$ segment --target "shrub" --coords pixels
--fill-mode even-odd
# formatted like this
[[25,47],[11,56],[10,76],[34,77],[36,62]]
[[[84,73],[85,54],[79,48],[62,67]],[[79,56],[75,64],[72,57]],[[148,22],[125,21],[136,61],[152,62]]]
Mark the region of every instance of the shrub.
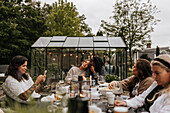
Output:
[[116,75],[106,75],[105,78],[106,82],[108,82],[108,83],[114,80],[119,81],[121,79]]

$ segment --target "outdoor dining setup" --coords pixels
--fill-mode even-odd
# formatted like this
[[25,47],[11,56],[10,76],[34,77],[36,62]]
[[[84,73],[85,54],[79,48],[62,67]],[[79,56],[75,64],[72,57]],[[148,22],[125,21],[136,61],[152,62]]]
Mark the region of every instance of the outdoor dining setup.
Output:
[[[114,108],[119,109],[119,107],[114,106],[114,101],[115,99],[120,100],[126,99],[130,97],[126,94],[127,95],[121,95],[123,94],[123,90],[121,87],[117,87],[113,89],[109,89],[108,85],[109,84],[104,81],[101,83],[102,82],[97,82],[101,84],[93,84],[96,82],[93,80],[89,80],[91,79],[85,80],[83,80],[81,74],[78,79],[79,80],[72,80],[70,84],[64,83],[61,81],[57,82],[55,88],[50,95],[45,96],[41,98],[41,102],[46,102],[53,103],[47,106],[49,112],[56,113],[54,112],[58,110],[56,109],[62,109],[62,112],[65,113],[114,113]],[[124,109],[126,110],[124,111],[128,112],[128,108],[126,107],[122,107],[121,110]],[[126,113],[125,112],[121,112],[124,113]]]
[[[2,110],[8,113],[14,112],[21,113],[31,113],[29,112],[42,113],[135,113],[149,112],[154,113],[160,110],[164,113],[164,111],[168,113],[169,109],[169,98],[168,94],[169,88],[169,66],[170,56],[166,54],[161,54],[151,61],[145,58],[140,58],[135,61],[130,72],[127,73],[127,55],[126,50],[127,48],[119,37],[71,37],[57,37],[41,37],[33,44],[30,54],[30,59],[20,55],[14,56],[11,60],[5,75],[7,76],[5,80],[1,85],[5,95],[4,104]],[[5,108],[9,108],[11,111],[7,112]],[[164,103],[160,107],[159,103]],[[29,69],[27,68],[29,63],[30,65]]]

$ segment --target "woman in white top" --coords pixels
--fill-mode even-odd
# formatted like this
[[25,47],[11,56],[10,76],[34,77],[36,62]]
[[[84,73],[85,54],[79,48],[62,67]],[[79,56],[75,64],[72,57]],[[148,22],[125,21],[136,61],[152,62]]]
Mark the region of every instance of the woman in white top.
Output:
[[69,85],[70,83],[70,81],[73,80],[78,80],[78,76],[81,75],[85,75],[86,71],[86,70],[88,67],[89,62],[91,62],[89,60],[85,60],[83,61],[82,61],[80,66],[74,66],[69,70],[65,79]]
[[22,56],[16,56],[14,57],[13,57],[8,68],[7,73],[6,72],[7,77],[4,84],[7,86],[10,91],[11,92],[16,96],[22,99],[23,100],[27,100],[30,96],[34,98],[34,97],[41,96],[37,93],[41,90],[42,87],[42,84],[45,80],[46,79],[46,75],[39,75],[34,83],[32,79],[28,73],[26,73],[27,67],[27,63],[28,59],[26,57]]
[[152,75],[155,80],[151,86],[148,89],[138,96],[135,97],[135,98],[128,100],[121,102],[123,101],[115,101],[115,104],[119,106],[121,106],[121,105],[130,107],[135,108],[144,107],[146,111],[150,112],[151,113],[170,113],[170,56],[167,54],[163,54],[161,55],[160,55],[151,62]]

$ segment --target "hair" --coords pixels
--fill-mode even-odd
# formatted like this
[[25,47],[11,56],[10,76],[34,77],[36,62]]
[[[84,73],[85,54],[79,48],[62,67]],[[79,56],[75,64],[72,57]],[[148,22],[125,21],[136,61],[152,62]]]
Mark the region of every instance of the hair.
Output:
[[148,58],[148,54],[143,54],[139,57],[145,59],[147,59],[149,61],[153,60],[149,57]]
[[[169,68],[170,62],[170,56],[167,54],[162,54],[160,55],[154,59],[151,63],[151,66],[157,65],[161,67],[161,68],[167,70],[165,71],[170,72],[170,66]],[[148,98],[148,101],[152,101],[156,98],[157,94],[159,96],[163,93],[167,93],[170,98],[170,84],[168,84],[168,86],[158,92],[154,94],[153,98],[150,100]]]
[[139,58],[136,62],[136,66],[138,73],[138,79],[140,80],[144,80],[146,78],[151,76],[152,74],[150,62],[148,60],[140,58],[140,60]]
[[17,72],[18,72],[18,67],[25,63],[25,61],[29,61],[28,60],[27,58],[23,56],[18,55],[14,57],[13,57],[11,61],[10,62],[8,69],[6,73],[7,76],[9,76],[9,75],[15,78],[16,80],[21,81],[22,79],[23,76],[27,81],[28,79],[28,75],[25,73],[24,75],[23,73],[21,77]]
[[100,75],[101,73],[100,74],[102,67],[104,64],[101,58],[99,57],[93,57],[90,61],[89,65],[92,66],[92,64],[95,68],[95,71],[99,73]]

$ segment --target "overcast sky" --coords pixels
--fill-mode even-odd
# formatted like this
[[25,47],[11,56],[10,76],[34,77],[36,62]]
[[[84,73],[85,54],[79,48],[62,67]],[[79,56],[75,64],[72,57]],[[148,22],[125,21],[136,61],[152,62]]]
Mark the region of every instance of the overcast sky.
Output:
[[[101,20],[104,20],[108,22],[110,21],[109,17],[113,15],[112,12],[113,10],[114,0],[66,0],[69,2],[73,2],[74,5],[76,5],[77,10],[80,14],[81,15],[83,14],[87,17],[86,22],[92,29],[92,33],[95,34],[96,34],[100,26],[101,22]],[[152,44],[152,48],[154,48],[157,46],[161,47],[165,47],[169,46],[170,48],[170,8],[169,3],[170,5],[170,0],[150,0],[154,3],[161,12],[155,16],[162,21],[155,26],[154,27],[154,31],[151,35]],[[38,0],[41,1],[43,3],[45,2],[49,4],[51,4],[59,0]]]

